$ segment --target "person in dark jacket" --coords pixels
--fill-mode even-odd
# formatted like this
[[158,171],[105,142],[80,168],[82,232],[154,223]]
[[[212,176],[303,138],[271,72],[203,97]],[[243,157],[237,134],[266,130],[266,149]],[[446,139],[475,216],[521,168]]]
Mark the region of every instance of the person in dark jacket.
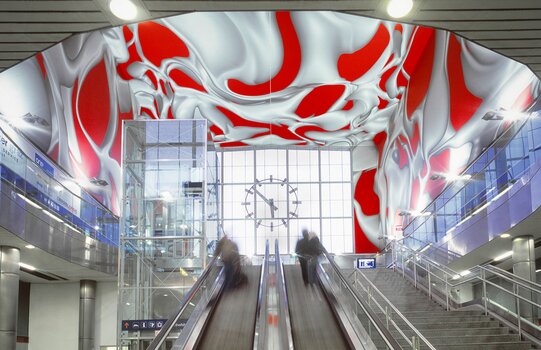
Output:
[[295,252],[298,257],[299,262],[301,267],[302,277],[305,285],[309,284],[308,273],[308,262],[309,258],[310,258],[308,254],[309,250],[309,233],[307,229],[302,229],[302,238],[298,240],[296,245]]
[[316,271],[318,262],[318,258],[322,253],[322,248],[318,237],[314,232],[310,232],[308,236],[308,240],[306,254],[309,258],[307,262],[307,275],[308,283],[312,284],[312,285],[316,283]]
[[241,265],[241,260],[237,244],[231,240],[225,235],[218,243],[214,254],[218,257],[221,253],[221,259],[224,265],[226,287],[233,288],[238,286],[247,282],[247,276],[243,273]]

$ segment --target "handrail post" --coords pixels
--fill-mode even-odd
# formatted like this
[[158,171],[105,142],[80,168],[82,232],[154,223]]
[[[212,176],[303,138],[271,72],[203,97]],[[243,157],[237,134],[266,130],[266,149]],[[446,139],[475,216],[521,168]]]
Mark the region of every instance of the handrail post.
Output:
[[404,270],[404,250],[401,246],[400,252],[400,256],[402,261],[402,278],[406,278],[406,276]]
[[446,303],[446,310],[449,311],[449,300],[448,283],[448,276],[449,275],[445,274],[445,285]]
[[412,259],[413,263],[414,273],[414,285],[416,289],[417,287],[417,260],[416,262],[417,257],[416,254],[414,254]]
[[427,261],[427,271],[428,281],[429,299],[432,299],[432,290],[431,285],[432,287],[431,280],[431,274],[430,269],[430,265]]
[[487,302],[488,302],[487,292],[486,281],[486,277],[484,269],[481,269],[481,274],[483,290],[483,294],[484,310],[485,316],[489,315],[488,314],[488,306]]
[[516,302],[516,306],[517,320],[518,326],[519,340],[522,340],[522,329],[521,324],[520,305],[520,299],[518,296],[518,286],[515,282],[513,285],[513,289],[514,295]]

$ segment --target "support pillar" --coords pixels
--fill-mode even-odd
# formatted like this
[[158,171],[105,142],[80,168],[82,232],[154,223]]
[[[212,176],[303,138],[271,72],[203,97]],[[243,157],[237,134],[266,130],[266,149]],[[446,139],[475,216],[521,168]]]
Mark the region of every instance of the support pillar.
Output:
[[4,246],[0,246],[0,349],[5,350],[16,350],[17,326],[18,304],[19,282],[19,272],[20,252],[18,248]]
[[96,281],[90,280],[80,280],[80,297],[79,320],[79,350],[94,350],[95,325],[95,309],[96,287]]
[[[513,265],[513,273],[516,275],[529,281],[536,282],[535,263],[535,256],[533,236],[526,235],[528,236],[520,236],[513,239],[513,253],[512,257]],[[520,301],[519,303],[521,316],[537,324],[537,313],[532,305],[525,301]],[[519,295],[532,301],[532,293],[518,286],[517,290]]]

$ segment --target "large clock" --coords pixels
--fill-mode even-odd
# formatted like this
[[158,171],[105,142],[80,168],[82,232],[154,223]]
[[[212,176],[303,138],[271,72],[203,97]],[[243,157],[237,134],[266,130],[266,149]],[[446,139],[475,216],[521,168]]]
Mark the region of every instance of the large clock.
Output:
[[287,179],[276,179],[272,175],[268,178],[263,180],[256,180],[254,184],[245,190],[246,194],[245,201],[241,203],[246,208],[246,218],[255,218],[256,229],[261,226],[270,228],[271,232],[278,226],[282,225],[287,226],[291,218],[297,217],[298,205],[302,203],[298,198],[297,189],[290,185]]

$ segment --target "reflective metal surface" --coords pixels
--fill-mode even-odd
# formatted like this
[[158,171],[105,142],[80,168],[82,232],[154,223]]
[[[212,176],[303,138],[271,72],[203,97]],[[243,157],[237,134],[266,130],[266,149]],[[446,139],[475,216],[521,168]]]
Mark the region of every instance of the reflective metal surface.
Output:
[[16,346],[17,322],[18,299],[19,283],[19,269],[20,253],[18,249],[12,247],[0,246],[0,349],[5,350],[15,350]]
[[80,296],[79,319],[79,350],[94,350],[95,326],[95,306],[96,290],[97,286],[96,281],[86,280],[80,280]]

